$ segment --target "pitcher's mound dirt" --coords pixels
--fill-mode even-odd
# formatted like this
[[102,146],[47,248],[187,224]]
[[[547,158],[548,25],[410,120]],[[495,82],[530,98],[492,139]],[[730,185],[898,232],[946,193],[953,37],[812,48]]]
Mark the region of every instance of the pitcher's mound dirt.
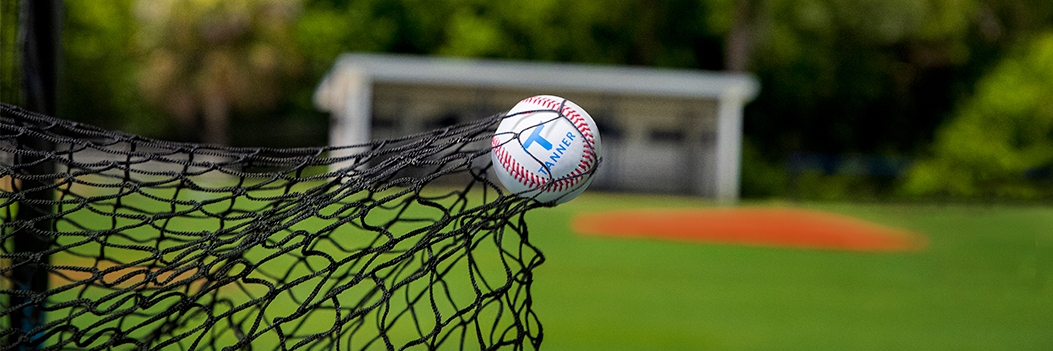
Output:
[[694,209],[619,211],[580,214],[573,220],[573,229],[581,234],[627,237],[644,237],[703,242],[711,242],[752,245],[864,251],[915,251],[923,249],[927,243],[921,234],[900,229],[892,228],[841,215],[816,211],[785,208],[740,208],[736,209]]

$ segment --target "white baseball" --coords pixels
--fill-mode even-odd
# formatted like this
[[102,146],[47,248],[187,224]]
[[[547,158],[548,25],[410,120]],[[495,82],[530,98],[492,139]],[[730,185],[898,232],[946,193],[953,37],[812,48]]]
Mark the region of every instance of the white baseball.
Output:
[[500,123],[492,140],[492,159],[497,177],[507,190],[522,197],[534,199],[539,202],[560,204],[571,200],[581,194],[591,182],[594,170],[600,159],[600,140],[595,122],[587,112],[571,101],[551,95],[539,95],[522,100],[508,112],[504,120]]

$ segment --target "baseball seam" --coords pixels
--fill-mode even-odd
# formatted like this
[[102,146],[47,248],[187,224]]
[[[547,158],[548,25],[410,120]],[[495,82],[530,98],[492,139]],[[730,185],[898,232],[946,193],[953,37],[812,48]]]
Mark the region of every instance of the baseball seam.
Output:
[[502,166],[512,175],[514,179],[522,184],[532,187],[539,185],[543,185],[546,181],[546,179],[539,177],[528,171],[511,156],[499,141],[496,135],[492,140],[492,146]]
[[[594,147],[595,142],[593,132],[586,121],[578,111],[568,106],[564,106],[561,115],[566,116],[587,141],[584,146],[582,153],[582,160],[574,171],[558,180],[550,186],[546,187],[545,192],[559,192],[571,188],[583,179],[582,175],[593,167],[596,161],[596,155]],[[499,141],[496,134],[491,142],[494,151],[502,165],[517,181],[526,186],[533,187],[546,184],[547,178],[538,176],[515,160]],[[563,102],[540,96],[535,96],[521,101],[541,105],[554,111],[558,110]]]

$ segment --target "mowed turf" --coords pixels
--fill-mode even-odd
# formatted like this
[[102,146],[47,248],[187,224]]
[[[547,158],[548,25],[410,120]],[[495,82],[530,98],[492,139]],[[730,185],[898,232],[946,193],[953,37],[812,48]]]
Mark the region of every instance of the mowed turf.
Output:
[[[531,240],[544,254],[547,260],[534,274],[533,305],[544,328],[543,350],[1053,350],[1053,229],[1053,207],[793,204],[810,210],[827,211],[926,234],[929,244],[922,252],[866,252],[709,244],[653,239],[613,238],[573,233],[570,226],[574,214],[612,210],[713,207],[713,203],[690,197],[589,193],[556,208],[537,209],[527,215]],[[746,203],[753,207],[792,206],[785,203]]]
[[[528,215],[532,241],[542,249],[547,260],[535,274],[534,305],[545,328],[545,350],[1053,350],[1053,208],[967,205],[796,204],[792,206],[847,215],[881,224],[924,233],[930,242],[922,252],[866,252],[750,246],[578,235],[569,226],[576,213],[634,209],[709,207],[713,204],[688,197],[621,195],[587,193],[578,199],[555,208],[537,210]],[[748,203],[744,206],[787,206],[791,204]]]
[[[317,256],[305,257],[299,248],[279,255],[276,251],[287,244],[274,244],[298,231],[323,234],[310,247],[341,261],[360,248],[383,243],[385,239],[372,232],[346,225],[333,234],[320,231],[333,222],[314,216],[270,236],[270,245],[254,244],[239,255],[248,262],[236,264],[231,273],[254,267],[247,277],[258,280],[254,283],[244,279],[217,287],[194,275],[204,273],[193,263],[213,264],[212,274],[231,259],[217,257],[216,253],[240,243],[234,242],[215,248],[195,245],[185,250],[166,250],[221,227],[218,220],[204,217],[204,211],[219,213],[231,206],[227,200],[215,202],[216,195],[186,190],[178,192],[179,204],[171,205],[164,200],[174,197],[175,191],[151,189],[149,197],[139,193],[123,194],[120,207],[111,200],[94,202],[89,208],[64,207],[61,211],[69,211],[57,225],[60,231],[70,233],[58,239],[68,249],[52,255],[51,302],[66,302],[81,299],[92,300],[91,308],[60,306],[46,315],[52,322],[72,317],[71,325],[87,331],[63,347],[92,348],[109,341],[108,334],[120,330],[140,339],[164,323],[152,317],[179,304],[172,291],[195,296],[206,286],[210,290],[193,302],[209,306],[214,317],[229,312],[246,330],[259,315],[265,329],[275,317],[294,320],[284,325],[287,337],[294,328],[305,324],[285,346],[291,347],[307,334],[325,332],[337,317],[327,300],[315,299],[321,306],[302,316],[294,316],[303,301],[318,288],[323,293],[348,283],[359,270],[376,273],[390,287],[412,274],[426,254],[454,257],[434,264],[438,272],[455,271],[443,278],[444,285],[435,287],[435,307],[448,319],[477,298],[471,279],[485,292],[506,277],[501,255],[490,236],[480,236],[475,243],[473,275],[469,278],[467,260],[450,252],[450,238],[431,246],[433,250],[411,256],[399,265],[382,269],[372,268],[398,256],[417,241],[410,239],[394,246],[394,252],[372,254],[332,267],[332,278],[315,277],[302,282],[301,278],[328,267],[329,262]],[[416,305],[421,311],[412,313],[426,319],[415,321],[399,313],[406,309],[407,299],[421,295],[430,282],[428,276],[394,289],[391,301],[367,316],[342,325],[341,349],[383,349],[383,343],[375,340],[379,313],[383,313],[388,335],[397,346],[415,339],[435,326],[428,294]],[[457,197],[447,196],[453,189],[439,187],[421,192],[431,200],[428,207],[412,201],[402,213],[401,200],[413,193],[397,195],[388,208],[376,207],[363,216],[369,225],[383,225],[397,216],[401,220],[387,228],[397,237],[431,224],[444,214],[430,206],[438,204],[449,208],[464,205]],[[181,323],[171,334],[188,333],[177,345],[165,345],[164,349],[189,348],[194,341],[219,348],[238,342],[224,317],[210,330],[195,330],[205,318],[203,313],[193,316],[179,315]],[[344,314],[361,301],[363,306],[375,305],[380,298],[370,278],[339,293]],[[234,208],[245,211],[268,207],[265,198],[282,194],[283,186],[256,191],[254,199],[239,196]],[[483,328],[508,328],[509,317],[500,318],[497,311],[505,307],[493,304],[479,312]],[[272,329],[253,340],[253,348],[268,350],[279,349],[278,333]],[[83,231],[98,231],[121,227],[120,233],[105,237],[105,248],[94,240],[83,241]],[[231,305],[241,305],[264,296],[272,282],[278,292],[264,304],[235,311]],[[173,212],[189,210],[189,216],[178,216],[170,222],[131,215]],[[51,346],[68,341],[73,330],[59,336],[49,334],[44,345]],[[84,187],[75,190],[83,195],[114,195],[110,192]],[[476,337],[471,325],[453,330],[471,340]],[[239,227],[250,219],[227,220],[223,228]],[[468,209],[482,204],[483,196],[469,196]],[[94,269],[101,271],[97,283],[85,284]],[[512,251],[519,240],[518,236],[500,244]],[[329,214],[343,205],[334,205],[318,209],[319,214]],[[395,190],[375,193],[374,199],[395,194]],[[321,183],[303,183],[293,189],[299,191]],[[351,194],[347,201],[363,199],[367,194]],[[164,240],[157,240],[160,227],[168,230]],[[162,263],[154,252],[165,249]],[[114,211],[127,216],[112,221]],[[231,304],[211,302],[229,299]],[[448,293],[455,302],[443,298]],[[149,276],[161,272],[155,279]]]

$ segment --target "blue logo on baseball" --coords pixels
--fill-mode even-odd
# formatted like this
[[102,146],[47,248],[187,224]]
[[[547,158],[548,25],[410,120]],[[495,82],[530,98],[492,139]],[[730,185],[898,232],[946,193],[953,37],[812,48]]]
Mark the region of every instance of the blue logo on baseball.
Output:
[[546,125],[540,125],[527,137],[523,144],[525,150],[535,143],[546,150],[551,151],[551,155],[549,155],[547,160],[540,160],[543,162],[544,166],[540,168],[538,172],[545,175],[548,175],[548,169],[555,166],[575,137],[575,135],[569,131],[556,147],[553,151],[553,144],[541,136],[540,133]]
[[540,133],[546,125],[541,125],[536,128],[526,140],[523,145],[524,149],[528,148],[532,143],[536,142],[546,150],[551,150],[552,146],[550,142],[549,142],[540,135]]

